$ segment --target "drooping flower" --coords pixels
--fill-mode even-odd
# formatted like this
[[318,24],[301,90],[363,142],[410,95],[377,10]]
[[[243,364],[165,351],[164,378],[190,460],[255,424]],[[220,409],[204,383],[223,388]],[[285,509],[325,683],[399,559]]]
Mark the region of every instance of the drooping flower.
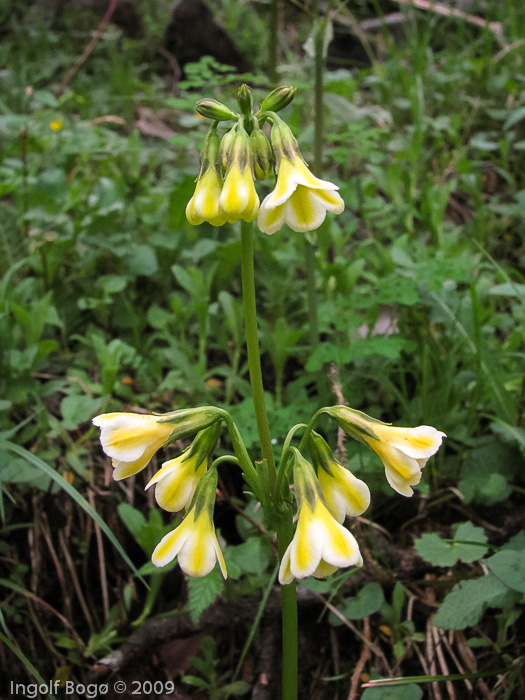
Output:
[[253,153],[249,136],[239,124],[236,129],[225,136],[228,140],[228,146],[224,153],[226,164],[226,172],[223,186],[219,201],[222,216],[231,224],[241,219],[247,222],[253,221],[257,216],[259,209],[259,199],[255,188],[253,168]]
[[168,564],[177,556],[179,565],[186,574],[193,577],[201,577],[210,573],[218,561],[223,577],[227,578],[227,571],[223,555],[218,542],[213,523],[213,509],[217,479],[216,469],[212,469],[203,476],[197,486],[192,503],[188,512],[182,523],[173,531],[162,538],[152,554],[152,561],[155,566],[162,567]]
[[325,501],[330,512],[339,523],[343,523],[346,516],[355,517],[361,515],[368,507],[370,503],[370,493],[367,485],[337,461],[326,441],[317,432],[312,432],[309,443],[314,465],[318,467],[317,474]]
[[377,453],[385,468],[386,477],[391,487],[399,493],[408,497],[413,495],[412,486],[417,485],[421,479],[421,471],[425,466],[429,458],[437,452],[442,443],[445,433],[425,424],[414,428],[396,427],[380,422],[363,413],[344,406],[336,406],[327,410],[349,434],[365,443]]
[[220,210],[219,201],[223,186],[223,182],[219,160],[220,138],[215,124],[206,135],[201,152],[201,163],[199,175],[194,193],[186,207],[186,217],[190,224],[198,225],[206,221],[215,226],[222,226],[226,221]]
[[156,501],[160,507],[170,512],[177,512],[185,508],[190,504],[199,481],[206,472],[208,460],[216,446],[220,431],[220,425],[216,424],[198,433],[192,444],[180,456],[164,463],[161,468],[152,478],[147,485],[146,489],[156,484],[155,493]]
[[198,225],[206,221],[215,226],[221,226],[227,221],[220,211],[219,202],[223,186],[223,181],[215,166],[210,166],[202,176],[198,179],[195,191],[186,208],[186,217],[190,224],[194,225]]
[[310,576],[322,578],[333,573],[339,568],[362,564],[362,559],[357,542],[351,533],[335,520],[322,500],[321,491],[312,467],[295,448],[291,448],[294,455],[294,478],[295,492],[299,510],[296,532],[282,559],[279,571],[279,582],[284,585],[290,583],[294,578],[301,579]]
[[100,441],[105,454],[111,457],[114,470],[113,476],[116,481],[136,474],[146,466],[158,449],[174,440],[190,436],[220,420],[220,410],[213,407],[182,409],[162,415],[139,414],[119,412],[99,415],[93,419],[93,424],[101,429]]
[[271,134],[273,147],[277,164],[277,179],[275,188],[264,200],[261,205],[258,218],[258,226],[263,233],[272,234],[279,230],[285,223],[296,232],[304,232],[317,229],[324,221],[327,211],[340,215],[344,209],[344,202],[336,190],[340,189],[335,184],[315,177],[310,171],[301,156],[297,142],[288,126],[276,115],[272,115],[274,122]]

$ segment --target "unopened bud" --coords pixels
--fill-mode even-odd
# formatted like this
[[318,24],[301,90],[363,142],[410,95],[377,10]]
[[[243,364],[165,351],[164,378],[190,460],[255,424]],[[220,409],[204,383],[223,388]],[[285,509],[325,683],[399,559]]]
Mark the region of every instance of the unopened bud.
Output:
[[219,157],[219,162],[223,170],[226,170],[230,160],[229,156],[235,137],[237,130],[236,126],[224,135],[220,144]]
[[291,103],[295,96],[296,88],[289,86],[280,86],[272,91],[263,101],[260,108],[260,111],[271,111],[276,112],[282,110]]
[[271,169],[273,157],[272,149],[267,137],[263,130],[257,128],[252,131],[250,136],[250,140],[252,148],[254,160],[254,173],[257,179],[262,180],[267,178]]
[[222,413],[220,409],[210,406],[204,406],[204,407],[181,409],[159,416],[158,423],[162,424],[166,423],[174,426],[169,438],[169,442],[191,436],[198,432],[207,428],[218,422],[222,417]]
[[253,98],[251,89],[244,83],[237,91],[237,99],[241,112],[245,115],[251,115],[253,107]]
[[237,120],[239,116],[222,103],[210,98],[206,98],[197,102],[196,107],[197,113],[204,117],[218,121]]

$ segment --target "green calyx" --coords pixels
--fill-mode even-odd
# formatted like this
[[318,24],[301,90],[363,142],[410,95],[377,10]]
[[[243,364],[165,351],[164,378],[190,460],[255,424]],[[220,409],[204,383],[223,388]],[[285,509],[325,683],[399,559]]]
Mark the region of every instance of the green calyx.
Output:
[[200,479],[197,485],[191,502],[187,510],[188,514],[193,508],[194,512],[194,520],[196,520],[202,511],[206,508],[211,520],[213,517],[213,513],[216,497],[216,491],[218,480],[217,468],[212,466]]
[[289,86],[279,86],[266,96],[263,101],[260,108],[261,112],[265,111],[276,112],[282,110],[292,102],[296,92],[296,88]]
[[366,438],[379,439],[373,430],[373,424],[388,425],[378,420],[373,418],[362,412],[343,405],[324,408],[323,412],[328,414],[331,417],[350,435],[358,440],[366,442]]
[[167,443],[180,439],[191,436],[202,430],[211,426],[222,419],[221,410],[211,406],[204,407],[181,409],[165,414],[159,417],[158,422],[172,424],[174,429],[169,436]]
[[196,456],[195,471],[197,471],[201,464],[209,459],[215,450],[217,445],[218,440],[222,430],[222,426],[219,421],[211,426],[199,432],[185,454],[185,460]]
[[269,176],[273,161],[273,155],[272,148],[264,131],[260,129],[257,120],[254,120],[254,128],[250,136],[250,141],[253,153],[254,169],[254,173],[257,179],[264,180]]
[[313,511],[314,509],[316,500],[321,497],[320,487],[312,465],[304,458],[297,448],[293,447],[290,450],[292,455],[293,465],[293,479],[295,490],[295,495],[299,508],[305,500]]
[[215,122],[206,135],[201,151],[201,160],[199,178],[203,176],[204,174],[210,167],[217,168],[219,159],[220,143],[220,137],[217,130],[217,125]]
[[332,476],[333,476],[331,465],[339,463],[334,456],[332,450],[322,436],[314,431],[313,431],[309,438],[308,445],[314,466],[323,469]]
[[237,120],[239,116],[225,105],[211,98],[206,98],[198,101],[196,104],[196,109],[197,113],[204,117],[217,121],[222,121]]

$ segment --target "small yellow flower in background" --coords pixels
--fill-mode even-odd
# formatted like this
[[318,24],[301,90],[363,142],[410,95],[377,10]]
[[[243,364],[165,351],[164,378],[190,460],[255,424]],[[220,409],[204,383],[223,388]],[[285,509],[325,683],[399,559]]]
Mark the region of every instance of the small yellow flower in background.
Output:
[[219,207],[219,202],[224,182],[214,166],[210,166],[203,176],[199,178],[195,191],[186,208],[186,217],[190,224],[194,225],[198,225],[206,221],[215,226],[222,226],[226,221]]
[[294,578],[301,579],[310,576],[321,578],[332,574],[339,568],[362,564],[362,559],[357,542],[351,533],[335,520],[322,500],[319,486],[312,467],[295,448],[292,448],[294,455],[294,474],[295,494],[298,502],[299,512],[296,532],[282,559],[279,571],[279,580],[282,585],[289,584]]
[[54,120],[49,123],[49,127],[55,132],[59,132],[62,129],[63,125],[63,120]]
[[330,512],[339,523],[343,523],[346,516],[356,517],[364,513],[370,504],[370,492],[367,485],[361,480],[357,478],[337,461],[325,440],[318,434],[313,431],[309,444],[314,465],[318,466],[317,476],[327,505]]
[[112,460],[114,471],[113,476],[115,480],[120,480],[138,473],[147,465],[157,450],[167,443],[173,431],[173,425],[159,422],[159,416],[128,413],[111,413],[100,415],[93,419],[93,424],[101,429],[100,440],[104,451]]
[[206,472],[209,458],[215,449],[221,429],[221,424],[216,424],[198,433],[191,446],[180,456],[164,463],[161,468],[147,484],[146,489],[156,484],[155,493],[156,501],[160,507],[170,512],[177,512],[188,507],[192,499],[198,483]]
[[155,566],[162,567],[168,564],[177,556],[179,565],[186,574],[193,577],[202,577],[210,573],[218,561],[223,577],[227,577],[225,561],[216,536],[212,518],[217,480],[216,468],[204,474],[198,485],[190,508],[182,523],[172,532],[168,534],[162,539],[153,552],[152,561]]
[[229,223],[234,223],[241,219],[247,222],[253,221],[257,216],[259,209],[259,199],[255,187],[253,169],[253,154],[250,139],[244,130],[239,126],[230,143],[228,151],[225,155],[228,163],[219,202],[221,213]]
[[446,434],[430,426],[422,425],[414,428],[394,427],[376,420],[359,411],[356,411],[345,406],[335,406],[328,411],[350,435],[364,442],[378,454],[385,468],[386,477],[391,487],[402,495],[409,497],[413,495],[412,486],[417,485],[421,479],[421,471],[425,466],[429,458],[437,452]]
[[325,219],[327,211],[340,215],[344,209],[344,202],[337,192],[338,188],[335,184],[315,177],[309,170],[301,156],[297,142],[288,126],[274,114],[274,123],[271,136],[277,164],[277,180],[275,188],[264,200],[260,208],[258,219],[258,226],[263,233],[272,234],[281,229],[285,223],[296,232],[304,232],[317,229]]
[[100,441],[104,452],[111,458],[114,469],[113,478],[119,480],[133,475],[142,470],[161,447],[174,440],[190,436],[215,424],[220,420],[220,409],[209,407],[182,409],[161,415],[140,414],[119,412],[99,415],[93,419],[93,424],[101,429]]

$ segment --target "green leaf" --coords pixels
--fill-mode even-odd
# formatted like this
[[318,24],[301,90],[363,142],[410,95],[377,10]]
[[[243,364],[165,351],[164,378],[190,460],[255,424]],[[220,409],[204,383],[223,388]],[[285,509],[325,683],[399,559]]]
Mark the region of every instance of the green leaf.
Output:
[[[384,595],[381,586],[375,582],[367,583],[355,596],[346,598],[344,604],[337,607],[343,615],[348,619],[362,619],[378,611],[384,603]],[[337,626],[343,623],[331,612],[329,618],[330,624]]]
[[318,346],[307,361],[306,370],[313,372],[318,371],[326,364],[334,362],[339,365],[344,365],[367,356],[378,355],[393,359],[397,359],[403,351],[412,352],[416,347],[414,342],[399,335],[377,336],[368,337],[358,341],[350,346],[339,347],[328,343]]
[[[482,528],[476,527],[470,521],[456,525],[457,528],[453,543],[442,539],[438,533],[425,533],[415,541],[415,548],[420,556],[435,566],[452,567],[458,559],[467,562],[473,562],[483,557],[487,549],[481,545],[487,544],[487,538]],[[479,544],[468,544],[468,542],[479,543]]]
[[470,451],[463,463],[461,470],[461,476],[458,487],[465,498],[466,504],[474,501],[491,505],[506,499],[512,491],[509,482],[513,477],[521,461],[519,454],[515,449],[494,438],[490,438]]
[[74,430],[80,423],[88,421],[97,413],[101,405],[101,399],[82,395],[71,395],[64,398],[61,404],[61,408],[63,419],[63,426],[68,430]]
[[509,592],[509,588],[492,573],[477,579],[464,581],[457,584],[445,598],[436,615],[433,622],[434,626],[446,629],[463,629],[478,623],[486,607],[502,607]]
[[491,430],[501,438],[501,440],[507,444],[517,447],[525,457],[525,429],[511,425],[503,421],[499,420],[490,424]]
[[242,544],[228,547],[226,550],[228,557],[227,561],[228,573],[230,573],[229,568],[229,563],[232,562],[243,573],[249,573],[260,574],[264,573],[268,566],[270,561],[271,553],[268,543],[260,537],[251,537]]
[[417,685],[413,683],[409,683],[397,686],[388,686],[373,688],[366,688],[364,692],[361,696],[362,700],[420,700],[423,694],[423,690]]
[[187,581],[189,598],[188,606],[192,621],[196,624],[198,622],[201,615],[222,593],[224,589],[224,580],[221,574],[220,569],[217,565],[208,575],[200,578],[194,578],[188,577]]
[[525,593],[525,552],[521,551],[505,550],[497,553],[485,561],[486,565],[493,574],[510,588],[519,592]]
[[153,276],[158,270],[158,263],[156,254],[154,249],[147,245],[136,245],[133,248],[127,258],[127,264],[130,271],[136,275],[145,276]]

